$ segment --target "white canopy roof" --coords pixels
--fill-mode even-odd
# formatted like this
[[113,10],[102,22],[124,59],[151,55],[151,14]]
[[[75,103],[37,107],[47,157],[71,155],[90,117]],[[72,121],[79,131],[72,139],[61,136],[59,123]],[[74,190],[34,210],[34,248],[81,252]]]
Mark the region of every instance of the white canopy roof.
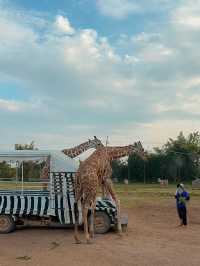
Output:
[[53,172],[76,172],[78,168],[78,162],[65,155],[65,154],[60,151],[52,151],[26,150],[17,150],[15,151],[0,151],[0,162],[6,161],[7,162],[13,162],[11,163],[17,162],[22,163],[20,162],[27,161],[40,161],[47,160],[48,157],[50,157],[50,171]]

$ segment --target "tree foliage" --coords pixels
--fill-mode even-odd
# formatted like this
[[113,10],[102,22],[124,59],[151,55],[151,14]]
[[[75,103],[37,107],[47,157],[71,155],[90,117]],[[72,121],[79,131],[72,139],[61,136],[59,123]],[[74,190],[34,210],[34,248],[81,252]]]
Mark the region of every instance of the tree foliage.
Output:
[[[15,177],[18,181],[21,180],[22,176],[22,164],[19,165],[15,164],[10,164],[5,162],[1,162],[3,163],[0,163],[0,178],[6,179],[13,178],[15,179]],[[41,162],[25,161],[27,162],[23,162],[23,173],[24,179],[25,181],[34,179],[38,179],[40,177],[41,171],[45,164],[45,162]],[[15,150],[38,150],[35,146],[35,144],[33,140],[30,144],[15,144]]]
[[0,165],[0,178],[4,178],[4,179],[16,177],[15,176],[16,173],[14,168],[12,168],[9,164],[5,162],[1,162]]
[[[125,168],[127,168],[128,177],[130,181],[137,182],[157,182],[157,178],[163,179],[167,179],[171,182],[177,182],[179,181],[188,182],[200,176],[200,132],[195,132],[191,133],[187,136],[184,136],[183,132],[180,132],[176,139],[170,138],[165,145],[161,148],[156,147],[153,152],[148,152],[148,159],[149,160],[145,161],[137,155],[133,155],[129,156],[128,160],[128,164],[118,165],[117,171],[119,176],[120,168],[123,168],[123,172],[125,172]],[[113,168],[113,175],[115,175],[115,168]],[[121,175],[121,179],[123,179],[125,175]]]
[[[188,182],[200,176],[200,133],[196,132],[190,133],[187,137],[181,131],[175,139],[170,138],[162,148],[155,147],[152,152],[147,152],[147,159],[145,162],[142,158],[135,154],[130,156],[127,161],[116,160],[112,163],[113,173],[113,178],[117,178],[120,182],[127,178],[133,182],[157,182],[157,178],[163,179],[167,179],[171,182],[177,182],[179,181]],[[24,176],[30,178],[37,178],[43,165],[36,164],[32,162],[26,162],[24,165]],[[0,163],[0,178],[2,177],[6,178],[13,177],[14,173],[14,169],[5,163]],[[33,141],[29,144],[16,144],[14,148],[21,150],[31,150],[36,149]]]

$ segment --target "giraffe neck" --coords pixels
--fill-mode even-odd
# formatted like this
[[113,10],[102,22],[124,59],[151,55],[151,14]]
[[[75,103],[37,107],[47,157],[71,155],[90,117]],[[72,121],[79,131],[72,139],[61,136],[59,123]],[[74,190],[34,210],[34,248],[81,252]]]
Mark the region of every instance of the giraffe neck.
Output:
[[108,150],[107,151],[110,159],[112,160],[120,158],[126,156],[130,154],[130,146],[125,146],[121,147],[107,147]]
[[63,149],[62,152],[66,155],[72,158],[74,158],[90,148],[92,148],[91,143],[92,142],[89,141],[85,142],[79,145],[72,148],[67,149]]

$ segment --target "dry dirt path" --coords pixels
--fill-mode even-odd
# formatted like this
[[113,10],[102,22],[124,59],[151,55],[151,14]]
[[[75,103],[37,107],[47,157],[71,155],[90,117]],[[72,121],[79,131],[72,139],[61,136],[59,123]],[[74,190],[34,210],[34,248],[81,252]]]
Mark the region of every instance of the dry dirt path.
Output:
[[73,266],[135,266],[133,265],[162,266],[168,265],[180,266],[184,265],[196,266],[200,266],[200,205],[197,200],[194,205],[189,206],[189,224],[187,228],[181,228],[177,227],[178,222],[174,202],[168,201],[158,202],[156,199],[150,203],[144,203],[126,210],[129,216],[129,226],[128,230],[121,238],[112,232],[105,235],[96,235],[94,244],[88,245],[85,244],[79,245],[74,244],[72,229],[29,229],[19,230],[11,234],[5,235],[0,235],[0,266],[12,266],[16,265],[39,266],[64,266],[68,265]]

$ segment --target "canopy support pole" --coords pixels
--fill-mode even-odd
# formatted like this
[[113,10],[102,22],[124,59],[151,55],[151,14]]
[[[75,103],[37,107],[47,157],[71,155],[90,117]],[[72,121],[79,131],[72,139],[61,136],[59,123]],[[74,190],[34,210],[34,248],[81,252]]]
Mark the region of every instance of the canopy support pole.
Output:
[[23,160],[22,162],[22,174],[21,187],[21,192],[22,196],[24,192],[24,173],[23,169],[24,171]]

